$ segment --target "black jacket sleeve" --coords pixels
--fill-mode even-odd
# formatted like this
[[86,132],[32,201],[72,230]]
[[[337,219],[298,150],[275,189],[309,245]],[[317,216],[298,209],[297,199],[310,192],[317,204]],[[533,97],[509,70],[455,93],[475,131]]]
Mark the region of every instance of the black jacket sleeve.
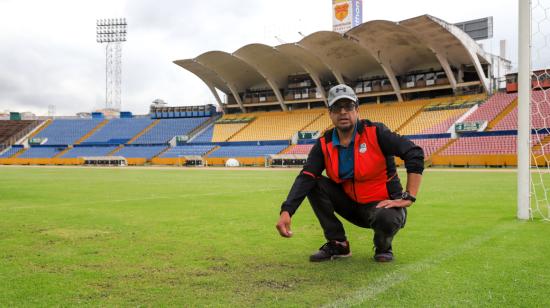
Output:
[[314,188],[318,177],[320,177],[325,168],[325,164],[319,138],[312,148],[308,156],[306,163],[300,173],[296,178],[294,183],[287,197],[286,201],[284,201],[281,207],[281,211],[287,211],[291,216],[293,215],[309,192]]
[[422,174],[424,167],[424,150],[405,137],[393,132],[382,123],[374,123],[377,127],[377,136],[380,147],[385,155],[397,156],[405,162],[405,167],[408,173]]

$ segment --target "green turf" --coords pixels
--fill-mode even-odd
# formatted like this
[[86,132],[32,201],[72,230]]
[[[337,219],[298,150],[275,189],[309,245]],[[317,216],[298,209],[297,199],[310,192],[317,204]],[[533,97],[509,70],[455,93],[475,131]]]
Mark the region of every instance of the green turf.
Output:
[[393,242],[397,260],[388,264],[376,264],[372,259],[371,231],[345,224],[354,256],[342,261],[317,264],[308,263],[307,257],[323,243],[322,232],[306,200],[293,219],[294,238],[281,239],[274,228],[281,204],[298,170],[280,171],[172,169],[167,170],[47,168],[2,167],[0,171],[0,306],[281,306],[359,305],[368,307],[421,306],[510,306],[541,307],[550,305],[550,223],[542,221],[520,222],[515,219],[515,174],[498,172],[445,172],[428,170],[425,174],[419,200],[410,210],[407,225]]

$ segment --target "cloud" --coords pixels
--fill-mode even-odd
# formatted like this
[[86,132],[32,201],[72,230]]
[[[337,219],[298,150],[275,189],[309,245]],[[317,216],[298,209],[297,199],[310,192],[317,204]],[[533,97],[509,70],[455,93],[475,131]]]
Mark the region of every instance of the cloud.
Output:
[[[56,105],[58,115],[67,115],[99,108],[103,105],[105,93],[105,61],[104,46],[95,42],[95,19],[126,17],[129,23],[128,41],[122,45],[122,108],[137,113],[146,113],[152,100],[160,97],[172,105],[188,105],[210,103],[214,101],[212,94],[200,79],[171,62],[178,59],[193,58],[206,51],[217,50],[232,52],[249,43],[279,44],[275,36],[288,43],[301,39],[298,31],[306,34],[331,28],[331,16],[330,1],[307,0],[299,1],[288,0],[270,1],[245,0],[239,1],[217,0],[212,1],[150,0],[105,0],[87,1],[53,0],[48,1],[30,0],[23,1],[0,0],[0,110],[30,111],[46,115],[48,105]],[[493,15],[495,19],[495,39],[483,43],[498,54],[498,40],[507,38],[510,58],[516,59],[517,35],[515,28],[516,0],[484,1],[467,0],[450,10],[447,4],[440,1],[428,0],[420,2],[400,1],[386,2],[363,1],[365,21],[375,19],[399,20],[427,13],[451,22],[461,21]]]

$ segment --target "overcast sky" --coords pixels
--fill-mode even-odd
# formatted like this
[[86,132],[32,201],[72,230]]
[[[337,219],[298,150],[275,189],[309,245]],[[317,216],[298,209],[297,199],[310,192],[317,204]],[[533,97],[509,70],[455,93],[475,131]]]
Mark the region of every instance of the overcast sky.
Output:
[[[315,31],[332,29],[331,0],[279,0],[275,1],[247,0],[213,0],[209,1],[165,0],[91,0],[0,0],[0,110],[29,111],[46,116],[49,105],[56,105],[56,115],[73,115],[77,112],[101,108],[104,104],[105,86],[105,46],[96,43],[95,19],[126,17],[128,24],[128,41],[122,45],[122,109],[138,114],[147,113],[150,103],[157,98],[163,99],[170,105],[194,105],[216,102],[207,87],[194,75],[172,63],[173,60],[193,58],[206,51],[217,50],[232,52],[248,43],[262,43],[272,45],[300,40],[299,31],[306,35]],[[507,54],[513,64],[517,64],[517,0],[469,0],[455,1],[425,0],[419,1],[391,0],[381,1],[363,0],[363,21],[379,19],[397,21],[428,13],[451,23],[490,16],[494,16],[494,39],[481,42],[487,51],[499,54],[499,40],[506,39],[508,43]]]

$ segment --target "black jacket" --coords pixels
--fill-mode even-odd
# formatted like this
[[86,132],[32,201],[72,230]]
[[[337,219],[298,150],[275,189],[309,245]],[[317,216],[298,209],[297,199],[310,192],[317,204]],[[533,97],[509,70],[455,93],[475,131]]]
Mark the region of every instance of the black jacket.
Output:
[[[394,155],[404,160],[407,173],[411,173],[422,174],[424,167],[424,155],[423,150],[408,139],[391,131],[383,123],[372,122],[368,120],[361,120],[358,126],[358,133],[361,133],[365,126],[375,126],[379,145],[386,159],[386,168],[389,178],[396,173],[396,168]],[[310,152],[307,160],[303,168],[297,177],[286,199],[282,204],[281,211],[286,211],[293,215],[312,188],[313,189],[316,183],[316,178],[320,176],[325,169],[325,164],[322,150],[320,140],[317,141]],[[398,176],[396,175],[387,183],[388,192],[391,199],[399,199],[402,192],[402,187]],[[326,131],[324,135],[328,143],[332,138],[334,128]]]

